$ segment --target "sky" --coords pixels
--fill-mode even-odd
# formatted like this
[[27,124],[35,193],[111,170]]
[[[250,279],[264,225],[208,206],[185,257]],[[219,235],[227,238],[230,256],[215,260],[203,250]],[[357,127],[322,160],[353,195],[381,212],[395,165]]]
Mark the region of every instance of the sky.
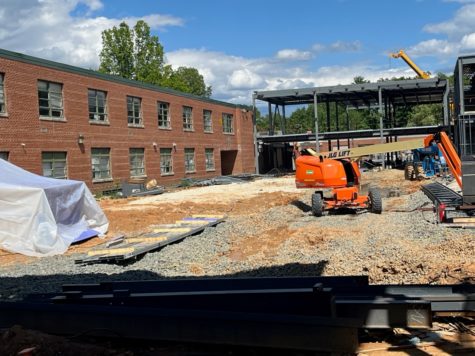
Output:
[[415,75],[401,59],[391,59],[389,53],[404,49],[422,70],[434,73],[452,74],[458,55],[475,54],[475,0],[285,0],[23,0],[0,0],[0,48],[18,52],[90,69],[98,69],[101,46],[101,32],[125,20],[131,27],[141,18],[148,23],[164,48],[167,62],[174,67],[189,66],[197,68],[213,91],[212,98],[239,104],[251,104],[253,91],[350,84],[357,75],[373,81],[383,78]]

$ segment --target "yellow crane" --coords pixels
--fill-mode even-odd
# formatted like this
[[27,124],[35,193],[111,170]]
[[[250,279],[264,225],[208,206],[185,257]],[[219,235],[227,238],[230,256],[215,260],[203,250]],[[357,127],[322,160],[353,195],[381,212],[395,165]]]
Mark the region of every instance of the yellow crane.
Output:
[[399,52],[390,54],[392,58],[402,58],[417,74],[420,78],[425,79],[429,79],[430,75],[426,72],[422,71],[410,58],[404,51],[405,50],[400,50]]

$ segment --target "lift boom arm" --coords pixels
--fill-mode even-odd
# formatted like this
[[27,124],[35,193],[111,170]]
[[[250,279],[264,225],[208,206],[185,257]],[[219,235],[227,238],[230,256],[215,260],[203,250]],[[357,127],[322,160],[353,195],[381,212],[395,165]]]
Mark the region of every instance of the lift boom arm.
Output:
[[461,160],[456,151],[449,137],[445,132],[442,131],[435,134],[428,135],[424,140],[425,147],[429,147],[432,141],[436,142],[439,149],[441,151],[452,174],[456,180],[460,188],[462,188],[462,169]]
[[402,58],[417,74],[420,78],[425,79],[429,79],[430,75],[426,72],[422,71],[409,57],[403,50],[401,50],[397,53],[391,53],[391,57],[396,58]]
[[331,151],[318,153],[311,149],[310,148],[306,149],[307,153],[313,156],[318,157],[334,159],[349,158],[355,158],[374,154],[392,152],[410,150],[424,147],[424,138],[412,140],[370,145],[366,146],[347,149],[336,151]]

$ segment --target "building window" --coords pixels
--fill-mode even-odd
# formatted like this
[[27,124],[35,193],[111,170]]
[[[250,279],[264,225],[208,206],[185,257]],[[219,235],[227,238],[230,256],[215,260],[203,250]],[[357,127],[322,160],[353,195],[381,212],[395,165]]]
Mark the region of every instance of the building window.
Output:
[[191,107],[184,106],[183,109],[183,126],[184,130],[191,131],[193,130],[193,126],[192,109]]
[[223,127],[223,132],[226,133],[234,133],[233,122],[233,115],[231,114],[223,113],[222,117]]
[[93,181],[108,180],[112,178],[111,174],[110,161],[110,148],[91,148],[91,155],[92,175]]
[[141,98],[135,97],[127,96],[127,104],[128,120],[128,124],[131,126],[142,126],[141,107]]
[[88,89],[88,96],[89,116],[89,120],[93,122],[108,122],[107,114],[106,99],[106,92],[92,89]]
[[205,154],[206,170],[209,171],[214,171],[215,169],[214,154],[214,150],[211,148],[206,148],[205,150]]
[[171,129],[170,113],[169,108],[169,103],[162,102],[158,102],[158,124],[159,128]]
[[67,179],[67,152],[42,152],[42,160],[43,176],[52,178],[63,179]]
[[63,107],[62,88],[62,84],[44,81],[39,80],[38,85],[39,112],[40,117],[44,117],[56,119],[56,118],[61,119],[63,118]]
[[4,88],[4,74],[2,73],[0,73],[0,113],[5,113],[6,111],[6,106]]
[[8,151],[3,151],[1,152],[0,153],[0,159],[2,159],[8,161],[9,153]]
[[203,110],[204,132],[212,132],[212,112],[209,110]]
[[173,166],[172,153],[172,149],[170,148],[161,148],[160,151],[160,165],[161,175],[169,175],[173,174]]
[[130,168],[130,176],[133,177],[141,177],[145,176],[144,152],[144,148],[130,148],[129,150]]
[[185,148],[184,152],[185,156],[185,173],[188,173],[195,172],[195,152],[194,148]]

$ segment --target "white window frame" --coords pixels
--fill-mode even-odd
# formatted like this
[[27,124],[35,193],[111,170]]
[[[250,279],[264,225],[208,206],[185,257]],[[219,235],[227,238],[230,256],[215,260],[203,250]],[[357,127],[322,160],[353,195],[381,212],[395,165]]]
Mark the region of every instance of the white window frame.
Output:
[[[51,178],[62,179],[67,179],[68,175],[67,152],[61,151],[42,151],[42,166],[43,176]],[[47,170],[51,172],[51,174],[47,174],[45,170],[45,165],[49,165]]]
[[183,111],[182,115],[183,121],[183,127],[184,131],[192,131],[194,130],[193,125],[193,108],[189,106],[183,106]]
[[6,106],[6,98],[4,84],[5,75],[4,73],[0,73],[0,115],[4,115],[7,113]]
[[204,132],[208,133],[212,133],[213,132],[212,115],[212,111],[210,110],[204,109],[203,112],[203,122]]
[[127,118],[128,126],[131,127],[143,127],[142,108],[142,99],[139,97],[131,96],[127,96],[126,100],[127,106]]
[[223,113],[222,115],[222,119],[223,133],[228,134],[234,134],[234,118],[232,114],[227,113]]
[[214,150],[213,148],[205,148],[205,163],[206,171],[215,171],[215,167]]
[[196,172],[195,153],[195,149],[193,148],[186,148],[185,147],[184,152],[185,174],[186,173],[192,173]]
[[[92,178],[93,182],[109,181],[112,180],[111,163],[111,149],[106,147],[96,147],[91,149],[91,160]],[[95,163],[94,160],[99,160],[99,162]],[[98,176],[95,174],[98,173]],[[104,165],[104,161],[106,164]]]
[[[88,91],[88,101],[89,123],[109,123],[107,109],[107,92],[102,90],[94,89],[89,88]],[[103,94],[103,111],[101,114],[100,110],[100,102],[101,98],[97,94]],[[92,107],[95,109],[91,110],[91,108]]]
[[145,165],[145,149],[143,148],[137,147],[135,148],[129,148],[129,156],[130,172],[130,176],[133,177],[144,177],[146,176]]
[[161,129],[171,129],[170,103],[165,102],[157,102],[158,118],[158,127]]
[[[64,109],[63,94],[62,92],[63,88],[63,84],[44,80],[38,80],[37,85],[38,92],[38,96],[39,114],[41,119],[57,120],[64,121]],[[39,88],[44,85],[46,85],[46,88]],[[41,112],[47,109],[48,113]],[[46,101],[46,106],[44,105]]]
[[160,148],[160,167],[161,175],[164,176],[169,175],[173,175],[173,161],[172,148]]

